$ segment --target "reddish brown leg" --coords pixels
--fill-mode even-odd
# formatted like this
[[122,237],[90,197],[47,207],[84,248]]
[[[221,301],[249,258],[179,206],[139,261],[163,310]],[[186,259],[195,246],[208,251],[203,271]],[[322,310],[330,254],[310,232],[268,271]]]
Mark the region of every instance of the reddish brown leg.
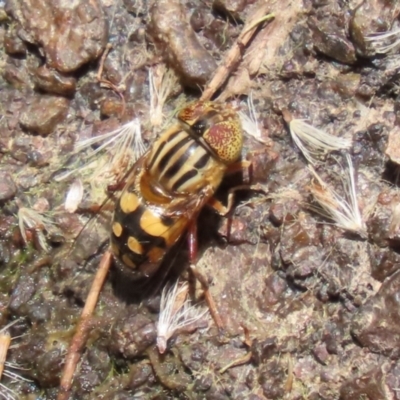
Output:
[[112,256],[110,251],[106,251],[102,258],[98,269],[90,290],[75,333],[69,347],[60,383],[60,387],[57,400],[67,400],[69,397],[72,384],[73,378],[80,356],[82,350],[85,345],[89,330],[91,317],[97,303],[98,297],[111,264],[111,258]]
[[79,213],[88,213],[97,215],[98,214],[102,211],[113,211],[115,207],[111,205],[106,205],[103,201],[103,204],[96,204],[98,203],[92,204],[88,207],[79,207],[76,212]]
[[233,164],[229,165],[227,169],[226,174],[232,174],[240,172],[242,172],[244,182],[250,184],[252,180],[252,165],[251,161],[246,160],[243,160],[236,162]]
[[112,193],[123,190],[126,184],[126,181],[122,181],[115,184],[111,184],[107,186],[107,192]]
[[197,218],[194,218],[192,222],[189,227],[188,234],[189,254],[190,268],[190,272],[200,283],[203,289],[205,298],[210,311],[212,317],[217,326],[220,331],[223,329],[223,323],[220,316],[216,305],[212,296],[210,292],[209,287],[207,280],[196,267],[197,254],[198,250],[197,243]]
[[245,160],[234,163],[228,167],[227,174],[243,171],[243,178],[246,182],[245,184],[239,185],[229,189],[228,194],[227,205],[222,204],[220,201],[213,197],[207,202],[207,205],[213,208],[216,212],[222,216],[228,216],[228,226],[227,233],[228,239],[230,233],[232,220],[229,214],[233,208],[235,196],[236,192],[244,190],[252,191],[265,192],[261,185],[258,184],[254,185],[251,184],[252,178],[252,162]]
[[234,201],[235,193],[242,190],[259,190],[259,188],[251,185],[252,177],[252,163],[247,160],[242,160],[230,165],[226,170],[226,174],[231,174],[239,172],[243,172],[243,179],[245,182],[244,184],[236,186],[228,190],[228,203],[226,207],[218,200],[212,197],[207,204],[216,210],[220,215],[225,216],[232,210]]
[[213,197],[208,201],[207,205],[211,207],[216,211],[222,216],[227,216],[229,213],[233,208],[235,194],[237,191],[246,190],[254,190],[255,188],[250,185],[244,184],[245,185],[240,185],[229,189],[228,194],[228,202],[227,206],[225,206],[218,200]]
[[195,264],[197,260],[198,249],[197,236],[197,217],[192,220],[192,222],[189,227],[188,235],[189,255],[189,260],[191,264]]

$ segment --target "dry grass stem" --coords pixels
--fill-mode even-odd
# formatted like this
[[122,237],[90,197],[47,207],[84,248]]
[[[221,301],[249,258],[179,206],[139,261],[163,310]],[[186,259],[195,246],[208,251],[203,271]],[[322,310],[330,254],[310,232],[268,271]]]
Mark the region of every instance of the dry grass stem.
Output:
[[69,347],[60,383],[60,389],[58,395],[57,400],[68,400],[73,378],[80,356],[80,354],[85,344],[90,327],[90,321],[98,300],[99,295],[111,264],[111,258],[112,256],[110,251],[106,251],[102,258],[91,287],[83,310],[78,324],[76,330]]
[[323,157],[330,152],[345,149],[349,149],[353,142],[349,139],[334,136],[314,127],[303,120],[299,119],[292,119],[289,123],[289,129],[293,140],[304,156],[310,164],[315,165],[317,159]]
[[34,230],[37,236],[40,247],[45,251],[49,251],[49,246],[46,239],[45,232],[49,231],[54,227],[54,223],[49,217],[45,216],[45,213],[40,213],[30,208],[24,207],[20,207],[18,213],[18,222],[20,231],[23,239],[27,246],[29,242],[27,235],[27,229]]
[[160,64],[155,67],[149,69],[150,106],[150,122],[152,126],[157,127],[161,126],[164,119],[163,108],[166,101],[176,90],[177,86],[179,83],[177,76],[172,69],[168,69],[164,64]]
[[336,225],[345,230],[356,233],[365,238],[367,234],[366,226],[358,206],[355,178],[355,173],[351,158],[347,153],[346,158],[347,164],[347,170],[343,169],[341,178],[344,196],[337,193],[334,189],[324,182],[320,176],[316,172],[313,167],[309,167],[315,179],[311,185],[310,190],[314,198],[320,205],[326,214],[333,220]]
[[229,363],[218,371],[220,372],[218,373],[222,374],[226,372],[229,369],[236,366],[244,365],[250,362],[252,358],[252,352],[250,352],[245,355]]
[[385,54],[397,52],[400,48],[400,28],[392,31],[375,33],[369,35],[365,37],[365,41],[369,43],[375,52],[381,54]]
[[0,333],[0,380],[3,374],[6,361],[7,354],[11,343],[11,336],[8,331],[3,331],[3,329]]
[[[3,327],[0,331],[0,381],[3,376],[8,378],[10,381],[12,383],[20,381],[30,382],[30,380],[23,377],[19,374],[12,370],[19,370],[24,369],[17,365],[6,361],[8,351],[11,346],[10,346],[12,338],[8,330],[11,326],[18,322],[20,320],[16,320]],[[0,382],[0,398],[7,400],[14,400],[19,398],[18,394],[16,393],[2,382]]]
[[190,328],[193,324],[202,318],[208,311],[207,309],[201,310],[197,307],[190,304],[190,300],[187,298],[189,289],[187,283],[180,285],[179,280],[171,288],[164,288],[161,299],[159,320],[157,326],[157,346],[160,353],[163,354],[166,350],[168,341],[174,334],[178,333],[186,328]]
[[210,100],[215,93],[224,83],[239,61],[244,47],[249,43],[260,23],[271,20],[275,17],[273,14],[266,15],[271,6],[268,2],[259,4],[254,13],[250,16],[236,42],[226,54],[220,65],[215,72],[213,77],[205,88],[200,100]]

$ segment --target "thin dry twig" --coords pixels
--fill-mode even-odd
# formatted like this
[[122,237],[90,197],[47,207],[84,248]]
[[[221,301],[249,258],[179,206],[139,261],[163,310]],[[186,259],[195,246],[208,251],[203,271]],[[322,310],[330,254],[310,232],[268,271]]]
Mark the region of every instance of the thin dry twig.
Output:
[[239,358],[234,360],[219,370],[219,373],[222,374],[232,367],[238,366],[246,364],[251,361],[252,356],[252,352],[250,352]]
[[122,103],[122,107],[120,115],[124,115],[125,113],[126,106],[125,99],[123,94],[123,90],[125,90],[124,84],[120,87],[113,84],[113,83],[108,80],[103,78],[103,76],[104,64],[107,57],[112,48],[112,44],[108,43],[101,57],[99,67],[97,74],[97,79],[101,86],[102,86],[106,87],[114,91],[120,98]]
[[223,61],[216,71],[213,77],[206,87],[202,95],[200,100],[210,100],[214,94],[223,84],[236,66],[242,55],[243,48],[245,48],[253,36],[259,24],[274,18],[274,14],[266,14],[270,8],[269,2],[265,2],[258,7],[245,25],[235,44],[232,47],[227,53]]
[[3,328],[0,333],[0,379],[2,377],[6,361],[8,350],[10,346],[11,342],[11,336],[9,332]]
[[[10,379],[11,382],[23,381],[28,382],[32,382],[28,379],[23,377],[19,374],[11,370],[18,370],[25,369],[17,365],[6,361],[8,350],[13,346],[10,346],[11,340],[16,338],[12,338],[8,330],[10,327],[20,321],[20,319],[18,319],[8,324],[0,330],[0,380],[4,376]],[[3,383],[0,382],[0,398],[7,400],[15,400],[19,398],[18,394],[11,389]]]
[[108,250],[104,254],[102,258],[91,287],[75,333],[70,344],[67,355],[60,383],[60,387],[57,400],[66,400],[69,398],[69,394],[72,384],[73,378],[80,355],[87,338],[90,326],[91,317],[95,309],[100,292],[111,264],[112,253]]
[[289,352],[287,355],[288,364],[287,373],[287,379],[285,384],[284,387],[286,395],[287,396],[284,397],[289,398],[293,388],[294,375],[293,370],[294,368],[293,363],[292,356]]

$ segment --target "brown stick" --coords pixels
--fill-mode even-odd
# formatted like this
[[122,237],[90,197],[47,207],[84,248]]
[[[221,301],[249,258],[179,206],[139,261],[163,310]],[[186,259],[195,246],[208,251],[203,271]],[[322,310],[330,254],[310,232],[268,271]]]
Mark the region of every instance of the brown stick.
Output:
[[104,254],[102,258],[98,269],[90,290],[75,333],[70,344],[67,355],[60,383],[60,389],[58,395],[57,400],[68,400],[73,378],[77,364],[79,360],[82,349],[85,344],[87,338],[90,325],[90,320],[97,303],[98,297],[111,264],[111,253],[108,249]]
[[9,333],[7,331],[5,332],[1,332],[0,335],[0,379],[1,379],[4,369],[8,350],[10,346],[11,341],[11,337]]
[[97,74],[97,80],[100,82],[104,81],[102,77],[104,66],[105,61],[108,54],[111,50],[112,49],[112,45],[109,43],[108,43],[101,57],[99,67]]
[[97,74],[97,79],[100,84],[114,91],[120,98],[122,102],[122,108],[121,115],[122,117],[125,113],[125,107],[126,109],[125,99],[123,93],[122,94],[121,89],[108,80],[107,80],[102,77],[104,68],[104,64],[107,57],[112,48],[112,45],[108,42],[100,60],[99,68]]
[[223,61],[216,71],[213,77],[206,87],[201,97],[201,100],[210,100],[214,94],[223,84],[237,64],[242,54],[242,49],[248,44],[260,23],[273,18],[273,15],[265,15],[270,8],[270,4],[266,1],[260,4],[249,18],[236,42],[227,53]]
[[210,292],[209,286],[207,280],[196,267],[193,263],[190,266],[190,270],[194,275],[201,285],[202,286],[205,298],[207,304],[212,317],[220,332],[222,332],[224,327],[222,320],[219,314],[218,309],[214,300]]
[[250,352],[245,355],[231,362],[224,367],[219,370],[219,373],[222,374],[232,367],[243,365],[251,361],[252,356],[252,352]]

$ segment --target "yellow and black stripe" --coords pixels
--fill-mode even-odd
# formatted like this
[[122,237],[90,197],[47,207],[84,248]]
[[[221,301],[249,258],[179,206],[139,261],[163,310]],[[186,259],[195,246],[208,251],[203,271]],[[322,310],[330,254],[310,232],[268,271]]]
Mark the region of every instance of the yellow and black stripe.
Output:
[[216,162],[213,156],[198,141],[193,138],[191,134],[184,130],[179,130],[168,135],[163,135],[155,145],[153,150],[150,154],[147,168],[151,176],[167,191],[171,193],[192,193],[198,190],[203,184],[204,177],[207,172],[214,168]]

